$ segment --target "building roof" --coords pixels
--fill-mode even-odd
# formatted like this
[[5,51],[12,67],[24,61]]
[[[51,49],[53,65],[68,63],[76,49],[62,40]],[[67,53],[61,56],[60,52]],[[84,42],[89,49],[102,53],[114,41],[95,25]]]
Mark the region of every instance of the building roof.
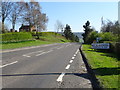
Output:
[[23,25],[18,29],[29,29],[31,27],[28,25]]

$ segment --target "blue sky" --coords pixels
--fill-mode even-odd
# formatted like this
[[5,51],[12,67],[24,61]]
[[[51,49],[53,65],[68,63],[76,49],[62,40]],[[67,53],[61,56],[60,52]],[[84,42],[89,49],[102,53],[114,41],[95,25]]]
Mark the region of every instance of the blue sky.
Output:
[[57,20],[61,21],[64,25],[67,24],[69,24],[71,27],[73,32],[83,32],[83,27],[82,27],[86,22],[88,19],[90,22],[92,27],[93,27],[98,31],[100,31],[101,23],[101,19],[102,15],[104,20],[110,19],[108,20],[114,21],[118,20],[118,3],[116,2],[41,2],[40,4],[42,8],[42,12],[46,13],[49,19],[47,30],[48,28],[48,31],[55,31],[55,24]]
[[[47,15],[49,19],[47,26],[47,31],[55,31],[55,24],[57,20],[61,21],[64,25],[68,24],[70,25],[73,32],[83,32],[83,26],[86,22],[88,19],[90,22],[92,27],[93,27],[98,31],[100,31],[101,23],[101,18],[102,16],[104,20],[110,19],[108,20],[114,21],[118,20],[118,2],[40,2],[40,4],[42,8],[42,12],[47,14]],[[18,30],[21,24],[17,24],[16,27],[17,31]],[[9,26],[11,26],[11,24],[6,25]]]

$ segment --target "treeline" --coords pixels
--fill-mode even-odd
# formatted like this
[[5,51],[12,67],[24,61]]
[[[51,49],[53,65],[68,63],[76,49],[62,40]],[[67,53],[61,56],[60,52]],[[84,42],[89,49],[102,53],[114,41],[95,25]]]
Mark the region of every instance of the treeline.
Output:
[[1,33],[5,33],[7,30],[5,29],[7,29],[5,25],[5,20],[7,20],[11,22],[12,24],[12,29],[15,30],[15,26],[17,23],[28,24],[30,26],[35,26],[37,29],[37,31],[45,30],[47,21],[48,21],[48,18],[45,13],[42,13],[40,4],[39,3],[34,1],[35,0],[30,0],[30,2],[23,2],[25,1],[19,2],[12,2],[9,0],[2,0],[0,7],[1,8],[0,11],[0,15],[1,13],[0,18],[2,19],[1,26],[2,27],[0,31]]
[[84,40],[84,43],[90,44],[93,43],[110,43],[110,50],[115,53],[115,54],[119,56],[120,52],[120,24],[117,22],[119,21],[113,22],[109,20],[107,22],[103,22],[102,25],[100,33],[99,33],[93,29],[90,28],[90,24],[88,20],[87,22],[83,27],[86,29],[84,30],[85,32],[83,35],[84,39],[83,37]]
[[98,42],[97,41],[96,39],[98,38],[100,43],[101,42],[107,42],[105,41],[109,42],[107,41],[111,42],[109,41],[114,42],[120,42],[120,25],[117,20],[114,24],[112,21],[108,20],[105,24],[105,22],[103,22],[100,33],[99,33],[93,29],[90,28],[90,22],[88,21],[84,24],[86,25],[83,25],[85,33],[83,35],[84,42],[90,44],[94,42]]

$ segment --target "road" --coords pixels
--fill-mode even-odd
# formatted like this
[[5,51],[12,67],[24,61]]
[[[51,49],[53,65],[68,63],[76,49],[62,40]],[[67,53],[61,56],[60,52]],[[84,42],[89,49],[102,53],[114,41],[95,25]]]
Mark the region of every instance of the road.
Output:
[[79,51],[80,44],[74,43],[59,43],[55,44],[52,44],[39,46],[29,47],[17,49],[10,50],[6,50],[2,52],[2,64],[0,67],[0,69],[2,69],[2,78],[2,88],[92,88],[91,82],[89,74],[88,74],[84,63],[82,59],[81,55]]

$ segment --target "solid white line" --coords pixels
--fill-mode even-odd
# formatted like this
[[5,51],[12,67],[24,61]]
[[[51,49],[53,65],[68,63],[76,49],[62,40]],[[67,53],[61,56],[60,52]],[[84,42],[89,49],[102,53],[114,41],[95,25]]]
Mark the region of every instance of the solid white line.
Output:
[[72,61],[74,60],[70,60],[70,63],[74,62]]
[[74,57],[72,57],[72,60],[76,58]]
[[56,81],[58,82],[62,82],[63,76],[65,75],[64,71],[58,78]]
[[6,67],[6,66],[14,64],[18,62],[19,61],[17,61],[7,64],[0,66],[0,68]]
[[0,51],[0,53],[12,52],[17,51],[28,49],[31,49],[41,47],[45,47],[50,46],[57,45],[57,43],[55,44],[43,45],[38,46],[26,47],[22,47],[24,48],[10,50]]
[[69,69],[70,68],[70,64],[68,64],[65,69]]

